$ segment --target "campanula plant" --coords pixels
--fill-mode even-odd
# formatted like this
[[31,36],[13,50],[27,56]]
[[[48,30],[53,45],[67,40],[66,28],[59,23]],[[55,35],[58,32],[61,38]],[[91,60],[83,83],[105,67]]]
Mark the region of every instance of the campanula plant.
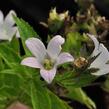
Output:
[[[103,43],[99,42],[96,35],[90,34],[86,32],[82,33],[75,29],[74,23],[78,25],[70,19],[70,15],[68,15],[68,11],[58,14],[55,9],[51,10],[49,16],[48,24],[41,23],[46,26],[52,31],[48,35],[48,39],[45,41],[47,44],[44,43],[41,38],[33,28],[25,21],[21,18],[18,18],[14,11],[10,11],[8,15],[4,19],[2,11],[0,11],[0,41],[1,39],[0,46],[0,66],[1,64],[0,71],[0,109],[73,109],[75,108],[71,105],[72,101],[77,101],[84,105],[90,109],[96,109],[96,105],[92,99],[88,96],[82,88],[88,86],[93,85],[100,76],[103,76],[109,73],[109,52]],[[64,29],[64,32],[57,33],[57,31],[63,29]],[[55,24],[57,25],[50,25]]]

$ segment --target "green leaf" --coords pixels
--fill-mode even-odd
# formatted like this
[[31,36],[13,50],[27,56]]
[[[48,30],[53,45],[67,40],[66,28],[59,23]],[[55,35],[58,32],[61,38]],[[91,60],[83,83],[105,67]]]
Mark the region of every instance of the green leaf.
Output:
[[16,75],[20,77],[21,79],[26,80],[27,78],[27,80],[31,79],[29,80],[34,79],[39,80],[40,79],[39,70],[35,69],[25,66],[19,64],[13,63],[15,64],[11,64],[12,68],[13,69],[5,69],[1,71],[0,72],[0,73],[9,74]]
[[64,72],[63,74],[59,75],[57,75],[55,79],[58,84],[62,86],[66,86],[64,87],[69,86],[71,86],[75,88],[88,86],[89,85],[95,80],[98,78],[92,75],[87,72],[88,73],[84,72],[80,72],[82,73],[80,74],[76,72],[72,72],[74,71],[70,72]]
[[11,70],[4,70],[0,72],[0,102],[5,102],[5,107],[7,103],[8,104],[11,100],[17,99],[19,95],[20,92],[21,94],[21,89],[20,88],[24,82],[23,79],[14,72],[11,72]]
[[37,83],[37,84],[32,83],[31,86],[31,97],[33,108],[34,109],[51,109],[51,104],[49,96],[47,92],[47,89],[43,87]]
[[9,44],[12,49],[18,54],[20,54],[20,48],[19,39],[15,37],[14,37],[11,42],[8,42],[11,44]]
[[0,56],[0,63],[1,67],[0,65],[0,71],[3,70],[5,65],[4,66],[3,60]]
[[51,101],[51,107],[52,105],[51,109],[71,109],[71,108],[67,103],[63,101],[57,96],[55,94],[49,90],[48,91]]
[[96,105],[95,104],[86,94],[81,88],[79,88],[67,87],[67,88],[69,92],[67,96],[70,98],[79,102],[86,105],[89,109],[96,109]]
[[[21,83],[23,83],[24,79],[23,81],[22,77],[12,70],[10,69],[6,69],[8,70],[4,70],[0,72],[0,89],[7,87],[8,88],[15,88],[13,89],[20,87]],[[16,88],[16,86],[17,86],[17,87]]]
[[25,51],[27,55],[30,55],[30,52],[28,51],[26,46],[25,45],[25,41],[29,38],[34,37],[38,37],[38,36],[34,29],[26,22],[22,19],[19,18],[15,16],[13,16],[16,23],[18,27],[20,34],[23,45]]
[[[31,102],[30,93],[28,92],[30,89],[29,85],[31,81],[32,78],[33,80],[32,75],[32,68],[30,72],[30,69],[23,67],[25,66],[19,66],[21,65],[17,66],[16,64],[16,67],[12,69],[6,69],[1,71],[0,74],[0,102],[5,102],[4,105],[5,107],[7,103],[8,105],[10,102],[18,100],[27,104],[31,106]],[[36,77],[33,79],[37,79]]]
[[18,54],[11,48],[9,44],[5,43],[0,43],[0,56],[6,63],[9,67],[13,67],[11,65],[11,63],[20,63],[21,60]]

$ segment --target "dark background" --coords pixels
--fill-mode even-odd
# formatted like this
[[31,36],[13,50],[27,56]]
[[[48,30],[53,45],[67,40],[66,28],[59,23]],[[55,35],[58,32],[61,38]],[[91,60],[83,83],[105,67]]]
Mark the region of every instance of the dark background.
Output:
[[[58,11],[58,12],[62,12],[66,10],[69,10],[71,16],[75,15],[79,7],[78,6],[74,1],[75,0],[2,0],[2,2],[0,4],[0,8],[3,12],[6,15],[11,9],[15,10],[18,16],[23,18],[25,20],[29,22],[37,31],[39,35],[43,37],[43,35],[47,36],[47,32],[46,28],[43,28],[40,24],[39,26],[39,21],[46,21],[48,17],[48,14],[51,8],[56,7]],[[109,18],[109,13],[108,9],[109,4],[107,5],[105,1],[107,1],[105,0],[94,0],[94,3],[100,14]],[[109,0],[107,0],[108,2]]]
[[[75,15],[75,13],[76,13],[78,9],[78,5],[73,1],[75,0],[3,0],[0,4],[0,8],[5,14],[8,13],[9,10],[13,9],[17,12],[18,16],[23,17],[25,19],[29,20],[30,23],[34,22],[41,21],[45,21],[48,16],[49,10],[54,7],[57,7],[57,10],[60,12],[67,10],[69,10],[71,15]],[[101,14],[109,18],[109,10],[108,12],[109,1],[108,4],[105,3],[107,3],[106,0],[100,0],[102,1],[98,0],[94,0],[94,3],[96,7],[100,13]],[[108,2],[109,0],[107,0]]]
[[73,0],[3,0],[0,4],[0,8],[3,12],[5,15],[12,9],[16,11],[18,17],[20,17],[24,19],[25,21],[29,22],[30,25],[32,25],[39,35],[40,37],[44,37],[42,39],[44,43],[45,41],[47,36],[48,30],[38,23],[41,21],[47,21],[47,20],[49,13],[50,9],[56,7],[58,11],[58,12],[62,12],[66,10],[69,10],[71,15],[75,15],[77,11],[78,6],[77,5]]
[[[31,24],[38,33],[43,39],[47,36],[47,29],[43,27],[39,24],[39,21],[47,21],[48,15],[51,8],[56,7],[58,11],[58,12],[62,12],[66,10],[68,10],[70,11],[70,15],[74,16],[79,8],[77,4],[72,0],[3,0],[0,4],[0,8],[3,12],[5,15],[12,9],[16,11],[17,15],[18,16],[22,18]],[[103,99],[103,91],[98,87],[87,87],[89,88],[84,88],[90,97],[96,102],[98,109],[105,109]],[[108,18],[109,18],[109,5],[104,2],[104,0],[95,0],[94,3],[96,7],[100,14]],[[76,109],[85,109],[87,108],[83,106],[76,102],[72,105],[76,107]]]

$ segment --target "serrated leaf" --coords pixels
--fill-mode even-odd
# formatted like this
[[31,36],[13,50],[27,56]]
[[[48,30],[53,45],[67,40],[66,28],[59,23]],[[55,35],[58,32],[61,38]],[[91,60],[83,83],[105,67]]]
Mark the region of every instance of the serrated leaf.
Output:
[[33,37],[38,37],[37,33],[35,31],[27,22],[22,19],[15,16],[14,15],[14,19],[19,29],[20,33],[22,39],[25,40],[28,38]]
[[25,45],[25,41],[29,38],[34,37],[38,37],[38,36],[34,29],[26,22],[22,19],[19,18],[15,16],[13,16],[16,23],[18,27],[20,34],[21,39],[23,44],[24,49],[27,55],[30,55],[30,52],[28,51],[26,46]]

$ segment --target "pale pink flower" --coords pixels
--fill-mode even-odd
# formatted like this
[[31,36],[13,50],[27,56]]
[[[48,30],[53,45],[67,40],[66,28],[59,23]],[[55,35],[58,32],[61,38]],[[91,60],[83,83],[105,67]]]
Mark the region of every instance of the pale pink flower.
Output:
[[31,52],[34,56],[35,57],[28,57],[24,59],[21,63],[23,65],[29,66],[35,68],[40,68],[40,72],[41,76],[47,83],[51,83],[54,78],[56,74],[57,66],[66,62],[72,62],[74,60],[73,56],[72,56],[68,53],[65,52],[61,53],[60,54],[61,50],[61,46],[64,42],[65,40],[60,35],[56,35],[56,36],[52,38],[48,44],[47,49],[45,47],[43,43],[37,38],[30,38],[26,41],[26,45]]

